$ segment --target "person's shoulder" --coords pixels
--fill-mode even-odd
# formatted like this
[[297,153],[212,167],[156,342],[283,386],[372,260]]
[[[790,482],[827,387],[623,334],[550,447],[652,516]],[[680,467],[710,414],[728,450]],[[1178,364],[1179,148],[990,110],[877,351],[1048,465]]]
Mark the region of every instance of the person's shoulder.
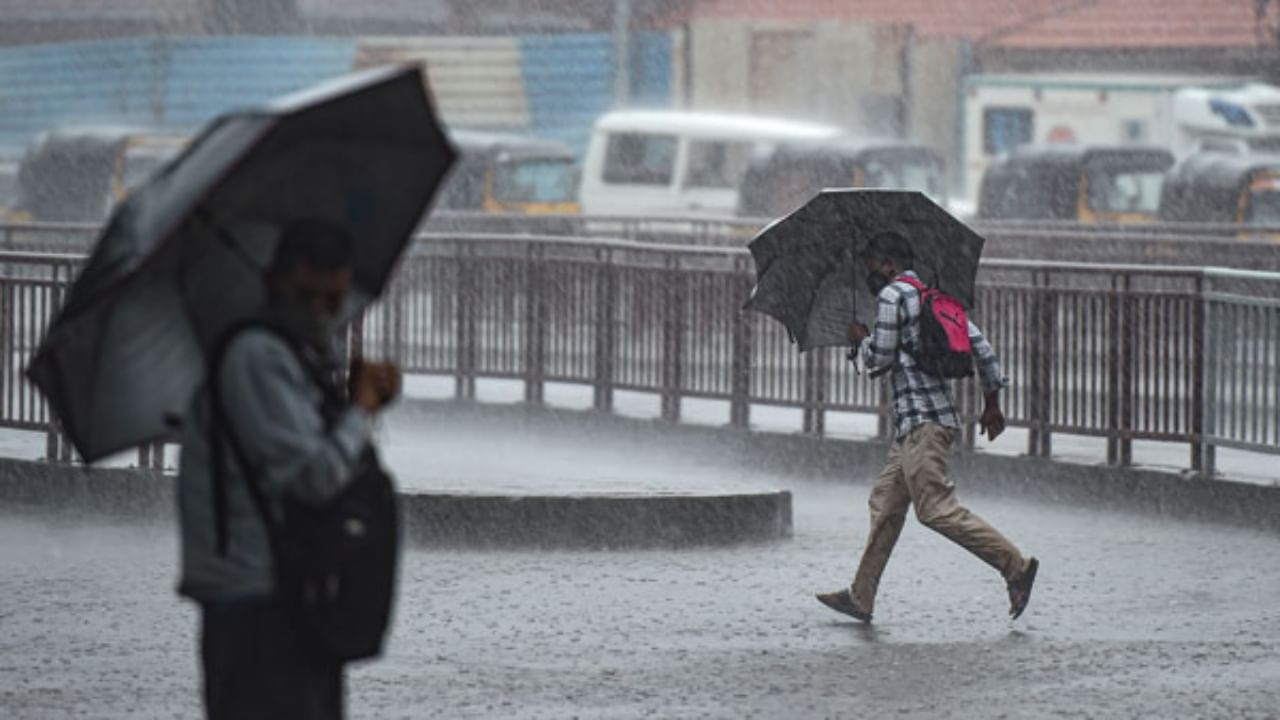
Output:
[[916,288],[909,283],[899,278],[892,281],[883,288],[878,296],[881,301],[891,303],[897,303],[908,293],[917,292]]
[[267,327],[258,325],[251,325],[235,331],[225,341],[223,366],[258,366],[282,363],[286,365],[296,364],[293,351],[287,340],[277,332]]

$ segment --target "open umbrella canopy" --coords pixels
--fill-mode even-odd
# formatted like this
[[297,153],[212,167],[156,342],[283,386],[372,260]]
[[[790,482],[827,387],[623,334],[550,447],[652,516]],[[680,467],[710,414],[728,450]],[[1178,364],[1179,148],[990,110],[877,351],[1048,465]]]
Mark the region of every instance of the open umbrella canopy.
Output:
[[420,67],[380,67],[214,120],[179,157],[128,198],[112,216],[27,371],[45,396],[77,451],[88,461],[171,434],[205,375],[205,354],[231,326],[260,311],[264,303],[263,271],[272,257],[280,229],[298,219],[319,219],[341,224],[358,243],[347,319],[380,294],[398,259],[456,155],[436,120]]
[[909,239],[915,259],[915,270],[926,284],[954,296],[969,308],[974,304],[976,274],[984,239],[920,192],[913,191],[858,189],[824,189],[802,207],[764,228],[749,245],[757,270],[757,283],[745,307],[772,316],[783,324],[802,352],[818,347],[847,345],[846,326],[855,320],[870,324],[874,319],[874,302],[867,289],[863,261],[870,238],[881,232],[894,231]]

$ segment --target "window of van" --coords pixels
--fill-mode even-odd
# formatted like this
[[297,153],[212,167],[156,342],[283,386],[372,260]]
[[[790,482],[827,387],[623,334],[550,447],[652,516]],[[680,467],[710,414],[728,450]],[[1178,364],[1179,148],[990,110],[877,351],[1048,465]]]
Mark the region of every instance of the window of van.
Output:
[[1031,142],[1033,135],[1033,112],[1030,108],[1010,107],[989,107],[984,110],[982,128],[984,152],[989,155],[1001,155],[1021,145]]
[[704,188],[734,188],[739,185],[745,173],[753,151],[753,145],[747,142],[693,141],[689,147],[688,173],[685,183],[687,187]]
[[669,185],[673,179],[678,142],[676,135],[640,133],[619,133],[610,136],[606,147],[603,175],[604,182],[614,184]]

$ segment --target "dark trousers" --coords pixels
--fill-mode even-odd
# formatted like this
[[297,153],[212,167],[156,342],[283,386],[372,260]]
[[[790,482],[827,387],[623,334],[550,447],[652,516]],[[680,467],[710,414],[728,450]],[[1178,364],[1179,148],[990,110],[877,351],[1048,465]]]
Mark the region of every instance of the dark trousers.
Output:
[[205,704],[209,720],[340,720],[343,716],[343,668],[340,663],[323,657],[309,648],[298,622],[288,616],[274,599],[202,604],[201,655],[203,667]]

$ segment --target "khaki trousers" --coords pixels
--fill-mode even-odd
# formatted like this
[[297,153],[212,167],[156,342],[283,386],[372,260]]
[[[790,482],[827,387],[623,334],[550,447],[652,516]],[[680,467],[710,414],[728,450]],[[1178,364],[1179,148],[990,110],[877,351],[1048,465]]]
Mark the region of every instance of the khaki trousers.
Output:
[[867,612],[872,612],[880,579],[902,529],[908,508],[913,505],[920,522],[968,550],[1001,573],[1007,581],[1022,571],[1025,561],[1017,548],[995,529],[961,505],[956,498],[954,484],[947,476],[947,457],[959,431],[936,424],[928,423],[914,427],[906,436],[897,439],[890,448],[886,464],[873,488],[869,499],[870,517],[869,537],[851,588],[858,604]]

